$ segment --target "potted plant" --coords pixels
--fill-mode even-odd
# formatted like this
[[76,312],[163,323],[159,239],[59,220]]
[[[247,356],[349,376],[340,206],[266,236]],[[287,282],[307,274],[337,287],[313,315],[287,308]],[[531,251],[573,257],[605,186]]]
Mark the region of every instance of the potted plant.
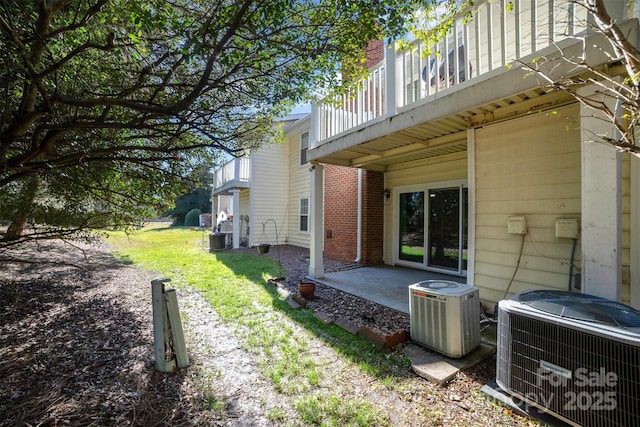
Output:
[[264,254],[268,253],[270,248],[270,244],[266,243],[262,243],[264,244],[260,244],[256,245],[257,249],[259,254]]
[[313,299],[315,293],[316,285],[314,282],[310,282],[304,281],[301,280],[298,285],[298,288],[300,293],[302,297],[308,300],[309,299]]

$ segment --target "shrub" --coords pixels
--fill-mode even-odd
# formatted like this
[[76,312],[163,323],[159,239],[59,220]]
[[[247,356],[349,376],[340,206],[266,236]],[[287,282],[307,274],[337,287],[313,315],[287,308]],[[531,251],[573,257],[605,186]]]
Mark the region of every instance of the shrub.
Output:
[[195,208],[193,209],[192,209],[186,214],[185,219],[185,226],[199,226],[199,216],[201,213],[200,209]]

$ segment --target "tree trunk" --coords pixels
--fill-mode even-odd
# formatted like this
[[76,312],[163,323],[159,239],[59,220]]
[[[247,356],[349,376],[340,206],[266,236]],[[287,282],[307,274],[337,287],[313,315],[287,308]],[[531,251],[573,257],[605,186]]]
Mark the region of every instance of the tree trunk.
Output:
[[37,176],[27,178],[24,187],[24,191],[22,199],[18,205],[17,209],[4,237],[3,240],[16,240],[23,235],[31,210],[31,208],[35,200],[37,192],[39,186]]

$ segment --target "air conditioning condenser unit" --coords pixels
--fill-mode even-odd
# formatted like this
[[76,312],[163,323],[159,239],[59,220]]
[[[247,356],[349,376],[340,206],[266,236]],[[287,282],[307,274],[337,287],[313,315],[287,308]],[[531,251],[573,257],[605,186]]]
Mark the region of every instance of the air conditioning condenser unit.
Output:
[[420,281],[409,286],[410,334],[412,340],[427,347],[451,357],[462,357],[477,347],[480,343],[480,312],[479,289],[473,286],[452,281],[436,280]]
[[501,388],[524,403],[549,413],[574,426],[640,426],[640,311],[618,302],[586,294],[563,291],[529,291],[499,302],[496,380]]

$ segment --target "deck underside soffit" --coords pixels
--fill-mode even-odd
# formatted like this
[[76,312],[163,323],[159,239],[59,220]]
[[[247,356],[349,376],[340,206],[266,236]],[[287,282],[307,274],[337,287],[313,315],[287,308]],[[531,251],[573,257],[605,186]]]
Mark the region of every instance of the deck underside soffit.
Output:
[[[313,159],[314,162],[360,168],[384,172],[407,166],[414,162],[454,155],[467,151],[467,130],[516,117],[552,109],[576,101],[569,93],[556,91],[548,92],[543,88],[537,88],[473,108],[435,120],[422,123],[354,145],[334,151]],[[415,118],[420,116],[420,109],[438,108],[437,100],[416,108],[412,114]],[[338,142],[341,136],[328,143]],[[347,132],[342,138],[349,137]]]

